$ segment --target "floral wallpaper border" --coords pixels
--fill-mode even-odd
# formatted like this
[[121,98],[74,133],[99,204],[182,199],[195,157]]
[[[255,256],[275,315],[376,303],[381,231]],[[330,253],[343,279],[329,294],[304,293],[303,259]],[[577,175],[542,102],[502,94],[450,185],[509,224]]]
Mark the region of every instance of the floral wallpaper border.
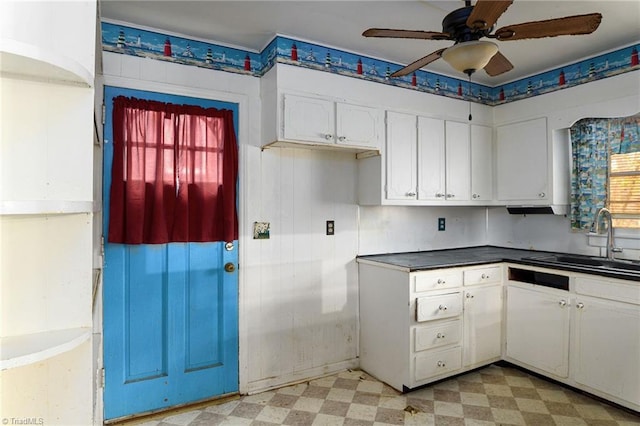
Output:
[[403,66],[398,64],[294,39],[278,35],[259,53],[221,45],[169,35],[125,25],[101,21],[102,49],[106,51],[173,62],[193,66],[260,77],[277,63],[281,63],[328,72],[442,96],[465,100],[493,106],[543,94],[640,69],[638,54],[640,43],[523,79],[493,87],[422,70],[401,78],[389,78],[390,74]]

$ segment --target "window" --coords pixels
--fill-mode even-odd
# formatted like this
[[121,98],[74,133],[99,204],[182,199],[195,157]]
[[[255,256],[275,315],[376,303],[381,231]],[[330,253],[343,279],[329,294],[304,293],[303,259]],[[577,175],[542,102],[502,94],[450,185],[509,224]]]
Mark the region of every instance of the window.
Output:
[[609,181],[609,187],[608,204],[613,217],[613,226],[627,228],[640,228],[640,152],[633,152],[622,154],[611,154]]
[[571,225],[573,229],[591,230],[597,211],[603,207],[609,208],[613,216],[613,226],[620,228],[640,228],[640,114],[632,117],[613,119],[588,118],[579,121],[570,128],[572,149]]
[[188,105],[178,105],[119,96],[115,99],[113,112],[114,152],[110,193],[109,231],[108,240],[113,243],[134,244],[162,244],[170,242],[199,242],[234,241],[238,235],[236,203],[237,167],[237,146],[232,111]]

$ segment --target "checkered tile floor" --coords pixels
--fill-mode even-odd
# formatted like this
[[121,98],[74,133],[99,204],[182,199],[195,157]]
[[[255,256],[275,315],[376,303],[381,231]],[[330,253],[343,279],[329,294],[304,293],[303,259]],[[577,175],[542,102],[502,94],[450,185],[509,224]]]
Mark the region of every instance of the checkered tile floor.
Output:
[[378,425],[532,425],[536,426],[557,425],[592,425],[596,426],[640,425],[640,417],[511,367],[493,365],[403,395],[361,371],[349,371],[297,385],[244,397],[217,405],[213,404],[177,414],[165,413],[165,417],[136,423],[144,426],[267,425]]

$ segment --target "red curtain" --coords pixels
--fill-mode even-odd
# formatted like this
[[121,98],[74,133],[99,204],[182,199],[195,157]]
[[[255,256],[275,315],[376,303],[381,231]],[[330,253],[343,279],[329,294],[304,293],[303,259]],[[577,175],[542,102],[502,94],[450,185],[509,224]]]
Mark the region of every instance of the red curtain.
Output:
[[236,193],[238,158],[232,111],[135,99],[120,96],[114,99],[113,120],[114,153],[110,194],[109,242],[129,244],[158,244],[172,242],[198,242],[231,241],[238,238],[238,229],[236,205]]

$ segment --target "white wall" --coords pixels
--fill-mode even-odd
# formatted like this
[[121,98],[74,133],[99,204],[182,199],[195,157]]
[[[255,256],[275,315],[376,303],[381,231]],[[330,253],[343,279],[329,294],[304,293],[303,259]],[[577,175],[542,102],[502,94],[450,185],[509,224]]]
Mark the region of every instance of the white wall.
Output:
[[[360,211],[359,242],[359,254],[370,254],[404,252],[485,245],[487,241],[486,226],[486,209],[482,207],[418,207],[392,206],[370,207],[361,206]],[[446,218],[446,231],[438,231],[438,218]]]

